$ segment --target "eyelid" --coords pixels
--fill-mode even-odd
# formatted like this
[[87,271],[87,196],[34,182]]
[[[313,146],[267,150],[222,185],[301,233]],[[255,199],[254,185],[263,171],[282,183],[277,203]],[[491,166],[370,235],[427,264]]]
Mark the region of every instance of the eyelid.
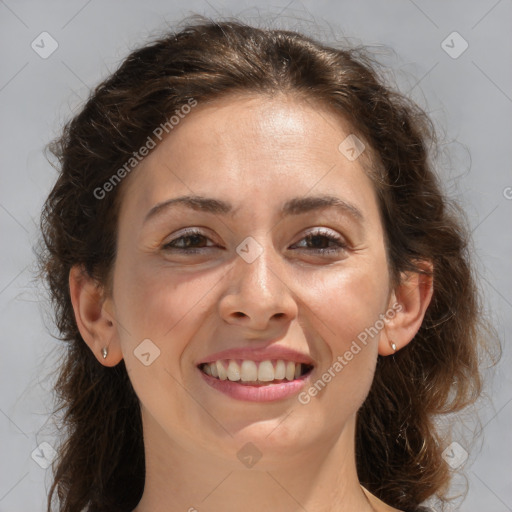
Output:
[[[312,237],[321,237],[336,245],[325,248],[307,248],[309,247],[298,249],[308,253],[322,256],[331,255],[338,255],[346,250],[350,245],[346,238],[330,228],[322,227],[314,227],[303,233],[301,237],[295,243],[290,246],[292,248],[300,242]],[[201,254],[210,249],[216,249],[220,247],[213,245],[208,245],[205,247],[174,247],[171,245],[181,239],[196,236],[201,237],[212,243],[212,239],[200,228],[196,227],[188,227],[174,234],[172,240],[163,244],[162,249],[166,251],[184,254]]]
[[327,254],[327,253],[340,252],[346,250],[350,245],[346,238],[335,231],[324,227],[316,227],[304,233],[299,240],[292,245],[292,247],[298,243],[310,237],[323,237],[329,240],[338,244],[338,249],[320,248],[316,248],[304,249],[310,252],[315,252]]
[[336,231],[331,228],[320,226],[318,227],[307,228],[309,229],[301,236],[304,237],[315,235],[322,235],[334,238],[341,240],[345,240],[345,238]]
[[[163,243],[162,247],[165,248],[178,240],[183,237],[195,236],[199,236],[203,237],[208,240],[212,241],[211,237],[201,230],[205,228],[193,227],[187,227],[189,228],[184,228],[176,233],[174,233],[172,239],[168,240]],[[172,248],[178,250],[187,250],[182,248]]]

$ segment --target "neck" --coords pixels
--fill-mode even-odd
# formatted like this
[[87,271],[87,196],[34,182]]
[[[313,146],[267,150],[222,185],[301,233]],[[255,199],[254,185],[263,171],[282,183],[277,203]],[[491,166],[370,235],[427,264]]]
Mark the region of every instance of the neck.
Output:
[[[331,438],[319,440],[316,446],[282,449],[282,438],[280,444],[272,443],[272,435],[262,436],[253,442],[262,457],[250,468],[251,460],[243,455],[251,455],[249,448],[242,448],[250,440],[238,436],[221,438],[217,446],[201,446],[201,442],[184,439],[177,442],[165,433],[144,409],[142,413],[144,431],[146,466],[146,480],[143,496],[134,512],[179,512],[212,511],[239,512],[242,507],[245,512],[259,512],[263,509],[277,510],[285,512],[323,512],[350,511],[371,512],[375,510],[360,485],[357,477],[355,461],[355,416],[349,420],[341,432]],[[240,462],[239,458],[247,460],[247,466]]]

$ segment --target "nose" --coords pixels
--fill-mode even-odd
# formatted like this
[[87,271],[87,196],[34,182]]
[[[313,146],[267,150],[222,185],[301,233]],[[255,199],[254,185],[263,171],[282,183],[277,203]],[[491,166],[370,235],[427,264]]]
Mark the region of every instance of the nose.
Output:
[[256,331],[261,331],[287,324],[297,316],[298,309],[290,281],[290,277],[286,274],[283,262],[271,247],[265,246],[262,253],[255,260],[250,263],[238,256],[233,266],[225,277],[226,281],[225,291],[219,302],[219,314],[228,323]]

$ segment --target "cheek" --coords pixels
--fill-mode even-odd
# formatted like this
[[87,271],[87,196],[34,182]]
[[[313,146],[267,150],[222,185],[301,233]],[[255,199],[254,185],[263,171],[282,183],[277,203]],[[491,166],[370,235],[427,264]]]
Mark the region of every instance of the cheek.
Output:
[[190,274],[166,268],[164,263],[146,264],[134,262],[120,263],[116,270],[117,285],[115,298],[116,306],[123,327],[120,332],[123,351],[129,357],[133,357],[133,350],[146,338],[152,340],[159,349],[167,367],[176,369],[188,342],[193,336],[193,329],[197,329],[200,324],[199,319],[206,309],[209,293],[218,283],[221,273],[209,272]]
[[359,409],[367,395],[373,379],[378,353],[378,333],[383,325],[379,315],[385,313],[388,297],[388,275],[384,258],[381,266],[373,260],[373,265],[367,265],[361,258],[357,264],[326,276],[320,281],[312,283],[307,301],[315,331],[323,338],[325,350],[322,367],[317,376],[311,387],[306,391],[312,400],[318,400],[317,405],[321,405],[323,410],[337,410],[340,414],[336,417],[341,421]]
[[[159,264],[154,265],[119,262],[116,273],[117,284],[115,302],[122,326],[119,331],[124,359],[131,382],[135,391],[145,408],[158,418],[160,423],[169,426],[175,425],[176,418],[183,418],[191,414],[191,398],[180,383],[187,379],[183,374],[183,356],[190,341],[195,335],[204,317],[209,296],[208,291],[214,288],[222,274],[211,273],[200,278],[196,274],[193,278],[185,273],[178,273],[165,268]],[[155,345],[149,345],[143,353],[149,353],[150,364],[146,366],[139,357],[141,342],[148,339]]]
[[321,280],[316,280],[307,287],[308,293],[307,304],[314,315],[319,320],[318,324],[324,326],[323,332],[328,345],[333,353],[346,350],[352,340],[356,339],[360,333],[375,325],[387,305],[389,289],[388,273],[383,259],[383,265],[368,264],[362,259],[350,265],[323,276]]

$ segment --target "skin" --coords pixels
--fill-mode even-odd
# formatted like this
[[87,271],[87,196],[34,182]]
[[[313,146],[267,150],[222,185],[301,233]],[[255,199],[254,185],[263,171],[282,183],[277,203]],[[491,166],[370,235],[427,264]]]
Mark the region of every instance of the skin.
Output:
[[[318,105],[288,96],[252,96],[230,96],[198,106],[142,161],[125,182],[118,227],[118,251],[114,266],[112,294],[95,284],[76,267],[70,272],[70,290],[80,333],[102,365],[113,366],[124,358],[132,384],[141,402],[147,472],[145,490],[136,511],[234,511],[258,512],[263,509],[318,512],[356,510],[395,511],[360,486],[356,473],[354,443],[356,413],[370,390],[378,355],[391,355],[390,339],[401,349],[410,342],[419,328],[432,294],[432,281],[415,274],[404,275],[400,286],[391,287],[382,226],[374,187],[363,168],[365,154],[351,162],[337,148],[352,131],[343,119]],[[402,308],[306,406],[299,403],[296,396],[270,403],[250,403],[232,399],[205,385],[196,366],[197,359],[227,348],[281,345],[308,354],[315,362],[314,383],[362,332],[397,303]],[[188,193],[230,201],[236,212],[231,216],[173,207],[144,223],[147,212],[157,203]],[[282,218],[279,209],[289,198],[330,194],[354,205],[363,215],[361,222],[332,207]],[[185,254],[162,248],[189,227],[197,227],[206,238],[187,240],[202,248],[200,254]],[[320,227],[343,239],[347,247],[328,255],[316,253],[314,247],[336,247],[336,242],[303,238]],[[142,340],[149,338],[160,349],[160,356],[146,367],[133,353]],[[261,245],[262,253],[250,264],[238,255],[235,248],[249,235]],[[245,467],[236,454],[248,441],[254,444],[263,456],[252,468]],[[100,352],[105,345],[110,351],[105,361]]]

